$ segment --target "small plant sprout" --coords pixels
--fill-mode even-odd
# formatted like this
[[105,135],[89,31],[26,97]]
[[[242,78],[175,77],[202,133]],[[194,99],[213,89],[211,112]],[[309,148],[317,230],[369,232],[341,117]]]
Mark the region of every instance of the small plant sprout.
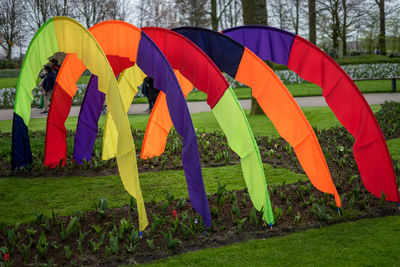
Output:
[[381,197],[379,201],[379,205],[382,206],[385,204],[386,196],[386,195],[382,190],[381,193]]
[[108,209],[108,203],[106,199],[100,198],[97,203],[98,204],[94,203],[94,207],[98,215],[101,219],[105,218],[107,209]]
[[239,231],[239,232],[243,229],[243,225],[244,225],[247,219],[247,217],[241,219],[237,218],[235,219],[235,223],[237,227],[237,231]]
[[221,207],[224,203],[226,199],[229,196],[226,193],[226,184],[225,184],[221,186],[219,180],[218,183],[216,198],[216,202],[217,206]]
[[236,201],[237,201],[237,196],[236,192],[233,192],[230,197],[230,202],[232,203]]
[[39,238],[38,242],[36,243],[36,247],[42,257],[46,257],[48,250],[48,243],[44,234],[45,233],[42,233]]
[[171,203],[174,199],[174,195],[170,194],[171,193],[167,190],[165,191],[166,193],[166,201],[167,199],[168,203]]
[[146,241],[151,250],[155,250],[154,239],[146,239]]
[[96,224],[98,225],[92,224],[90,226],[98,235],[99,236],[102,234],[103,230],[101,226],[102,225]]
[[92,241],[91,239],[89,242],[90,246],[91,245],[93,252],[95,252],[99,250],[103,243],[103,241],[97,242],[97,243]]
[[141,237],[139,233],[136,229],[132,229],[132,230],[128,236],[128,239],[130,243],[138,243]]
[[172,217],[175,218],[177,218],[177,212],[174,208],[172,212]]
[[35,218],[36,223],[41,224],[44,218],[44,214],[41,212],[36,211],[38,210],[34,210]]
[[186,202],[186,199],[184,198],[180,198],[177,203],[178,208],[183,208]]
[[299,214],[298,212],[296,216],[294,216],[294,224],[298,224],[301,218],[300,212]]
[[130,203],[130,210],[133,211],[136,215],[137,213],[136,204],[136,200],[132,197],[131,196]]
[[133,225],[130,221],[129,223],[125,218],[123,218],[120,220],[119,231],[119,236],[121,236],[127,231],[133,227]]
[[258,226],[259,222],[259,221],[255,207],[252,207],[249,217],[250,219],[249,218],[249,223],[254,225],[257,226]]
[[277,206],[276,205],[273,211],[273,213],[275,224],[279,222],[283,213],[283,209]]
[[70,250],[69,246],[64,246],[64,251],[66,259],[70,259],[72,254],[71,250]]
[[152,231],[153,235],[159,227],[160,228],[163,223],[164,223],[164,219],[158,217],[157,215],[153,214],[152,213],[153,218],[153,222],[151,226]]
[[162,232],[162,234],[166,240],[168,249],[173,249],[177,244],[182,243],[178,238],[173,238],[170,230],[168,230],[168,233],[166,233]]
[[319,205],[321,204],[313,204],[312,208],[311,210],[316,217],[321,221],[325,221],[331,219],[332,217],[328,214],[326,213],[325,204]]

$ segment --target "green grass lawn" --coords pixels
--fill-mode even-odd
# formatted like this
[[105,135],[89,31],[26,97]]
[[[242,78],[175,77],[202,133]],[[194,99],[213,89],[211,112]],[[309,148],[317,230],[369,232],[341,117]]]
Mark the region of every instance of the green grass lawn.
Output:
[[393,159],[398,160],[400,160],[400,138],[398,138],[396,139],[388,140],[387,143],[388,148],[391,155]]
[[155,266],[279,266],[399,266],[400,238],[400,216],[391,216],[393,217],[368,219],[305,231],[282,237],[278,237],[239,243],[233,245],[201,250],[167,258],[148,265]]
[[[18,77],[14,78],[0,78],[0,89],[3,88],[12,88],[17,86],[18,78]],[[80,84],[87,84],[89,80],[90,76],[81,76],[77,83]]]
[[[341,125],[329,107],[306,107],[301,109],[312,126],[315,126],[321,129]],[[255,135],[260,135],[279,136],[269,119],[264,115],[249,115],[249,111],[245,111],[246,114],[251,127]],[[196,128],[200,131],[213,132],[216,130],[220,130],[218,123],[211,112],[204,112],[200,113],[191,114],[194,126]],[[138,129],[145,130],[149,116],[150,115],[129,115],[129,119],[132,127]],[[32,119],[29,125],[29,130],[45,130],[46,118],[40,118],[38,119]],[[12,120],[6,120],[4,121],[0,121],[0,132],[11,132],[12,126]],[[77,117],[69,117],[66,122],[66,128],[73,130],[76,128],[77,121]],[[99,122],[99,127],[104,127],[105,120],[105,116],[101,116]],[[380,105],[370,105],[374,113],[380,109]]]
[[[130,195],[125,191],[118,175],[95,177],[31,178],[0,178],[0,221],[11,223],[30,221],[34,219],[34,210],[38,210],[50,216],[52,210],[61,215],[70,215],[80,211],[92,210],[94,202],[101,198],[107,199],[110,207],[118,207],[122,205],[129,205]],[[165,199],[165,191],[167,190],[177,198],[188,197],[185,178],[183,170],[171,170],[167,171],[140,173],[140,180],[143,197],[147,202],[153,199],[160,200]],[[240,165],[233,165],[213,168],[202,168],[204,182],[207,193],[216,193],[218,180],[221,185],[226,184],[227,190],[232,191],[246,188]],[[291,183],[307,179],[305,175],[295,173],[283,168],[275,168],[264,163],[265,176],[268,184],[280,184],[284,181]]]

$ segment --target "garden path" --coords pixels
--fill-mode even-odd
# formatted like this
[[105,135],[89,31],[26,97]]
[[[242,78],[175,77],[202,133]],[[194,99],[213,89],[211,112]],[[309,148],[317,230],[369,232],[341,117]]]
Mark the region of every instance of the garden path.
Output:
[[[370,105],[375,104],[381,104],[387,101],[393,101],[400,102],[400,93],[376,93],[372,94],[364,94],[367,101]],[[326,102],[322,96],[314,96],[310,97],[297,97],[295,98],[300,107],[306,107],[327,106]],[[190,113],[197,113],[210,111],[208,104],[204,101],[193,101],[188,103]],[[145,114],[146,109],[148,108],[148,104],[132,104],[128,110],[128,114]],[[6,109],[4,110],[0,110],[0,120],[11,120],[13,116],[13,109]],[[37,108],[32,108],[31,113],[31,118],[41,118],[46,117],[47,114],[41,114],[41,109]],[[244,109],[250,109],[251,104],[251,100],[247,99],[238,100]],[[80,106],[72,106],[69,116],[78,116],[79,114]]]

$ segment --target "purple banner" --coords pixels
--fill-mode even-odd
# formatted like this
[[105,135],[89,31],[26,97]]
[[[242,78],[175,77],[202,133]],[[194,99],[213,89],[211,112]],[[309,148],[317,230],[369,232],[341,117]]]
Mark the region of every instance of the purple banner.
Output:
[[103,106],[105,99],[105,95],[98,90],[98,79],[96,75],[92,75],[89,81],[85,95],[82,103],[78,120],[74,146],[74,158],[78,164],[82,164],[84,159],[88,162],[91,158],[92,152],[97,135],[98,131],[98,122]]
[[166,95],[167,104],[172,121],[176,130],[183,138],[182,157],[182,161],[188,189],[189,197],[193,207],[202,216],[205,227],[211,227],[211,220],[207,196],[205,190],[202,176],[199,152],[196,136],[190,114],[184,96],[174,73],[166,58],[150,38],[142,31],[141,40],[139,44],[137,63],[143,72],[154,79],[154,86],[163,91]]
[[287,65],[291,49],[295,36],[294,34],[275,28],[264,26],[244,26],[227,29],[223,31],[223,33],[245,46],[263,60],[270,60],[278,64]]

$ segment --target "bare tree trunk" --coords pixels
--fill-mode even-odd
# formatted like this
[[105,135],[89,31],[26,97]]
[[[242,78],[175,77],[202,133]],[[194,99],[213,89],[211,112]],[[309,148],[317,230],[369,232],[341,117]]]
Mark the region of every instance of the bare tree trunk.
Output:
[[342,38],[341,36],[342,42],[342,56],[346,56],[347,54],[347,9],[346,0],[342,0],[343,16],[342,34]]
[[299,25],[299,12],[300,8],[299,4],[299,0],[296,0],[295,4],[296,12],[296,17],[295,34],[298,35]]
[[379,8],[379,15],[380,25],[379,44],[379,49],[381,53],[381,54],[386,55],[386,42],[385,23],[385,0],[375,0]]
[[[244,25],[267,25],[267,19],[266,0],[242,0],[242,9]],[[251,115],[258,114],[264,114],[256,99],[253,96],[251,99]],[[270,61],[268,65],[272,64]]]
[[13,45],[11,41],[10,43],[10,40],[7,40],[7,44],[8,42],[7,47],[8,47],[7,50],[7,55],[6,57],[8,61],[11,61],[12,49]]
[[218,26],[217,11],[217,5],[216,0],[211,0],[211,15],[212,29],[216,31],[218,30]]
[[310,0],[308,1],[309,17],[309,41],[315,44],[316,44],[316,4],[316,0]]

